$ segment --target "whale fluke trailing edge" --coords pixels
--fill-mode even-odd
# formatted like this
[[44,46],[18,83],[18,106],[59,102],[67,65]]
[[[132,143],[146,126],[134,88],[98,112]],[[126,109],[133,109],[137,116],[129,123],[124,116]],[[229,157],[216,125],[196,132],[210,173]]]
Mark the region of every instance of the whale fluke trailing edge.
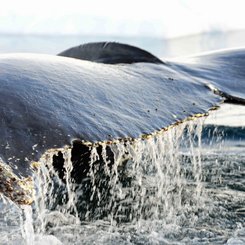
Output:
[[[90,144],[98,144],[103,141],[109,144],[116,140],[129,140],[148,136],[189,119],[205,115],[222,102],[245,104],[245,49],[222,51],[177,61],[164,61],[141,49],[128,45],[116,43],[91,43],[69,49],[56,56],[36,54],[0,54],[0,162],[11,167],[15,178],[29,178],[32,173],[30,162],[39,160],[43,153],[52,148],[58,148],[69,145],[79,144],[87,149]],[[4,177],[0,167],[0,192],[2,188]]]

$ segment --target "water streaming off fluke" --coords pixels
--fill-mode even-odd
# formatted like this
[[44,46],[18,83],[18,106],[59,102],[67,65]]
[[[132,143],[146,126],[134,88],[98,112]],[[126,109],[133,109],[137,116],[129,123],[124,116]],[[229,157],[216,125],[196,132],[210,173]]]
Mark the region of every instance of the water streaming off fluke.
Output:
[[[54,152],[47,153],[41,158],[39,170],[34,174],[37,192],[33,207],[37,233],[43,233],[52,230],[64,223],[71,221],[77,223],[94,220],[103,220],[109,224],[122,223],[140,224],[141,220],[163,220],[167,223],[178,223],[190,218],[203,202],[205,195],[202,186],[202,171],[200,150],[201,144],[201,134],[202,124],[195,124],[189,121],[179,127],[175,127],[164,133],[148,139],[131,142],[123,142],[110,145],[113,158],[108,158],[106,145],[101,146],[102,150],[97,146],[91,146],[89,150],[90,154],[86,176],[78,183],[74,180],[72,172],[75,166],[71,159],[71,148],[63,149],[58,154],[63,154],[64,164],[64,174],[62,180],[58,171],[53,167]],[[76,168],[76,173],[80,168]]]
[[[231,160],[224,150],[221,154],[205,152],[201,147],[203,134],[207,144],[216,143],[229,132],[239,142],[235,149],[243,147],[244,129],[209,126],[202,131],[202,120],[189,121],[208,114],[222,102],[239,103],[244,105],[244,49],[220,52],[178,62],[161,61],[146,51],[128,45],[111,43],[93,43],[76,47],[64,53],[71,58],[45,55],[25,54],[1,55],[0,60],[0,153],[0,192],[6,194],[1,196],[0,204],[3,211],[0,215],[0,228],[11,225],[9,234],[4,227],[0,234],[4,234],[2,241],[18,239],[28,244],[68,244],[95,243],[101,239],[104,244],[119,242],[126,243],[146,243],[139,240],[145,239],[150,243],[168,243],[164,241],[192,239],[193,243],[208,237],[208,242],[218,240],[223,242],[227,237],[224,232],[242,231],[244,211],[243,155],[235,156]],[[229,177],[229,171],[235,171],[232,180],[226,182]],[[8,213],[17,220],[9,220],[3,216]],[[219,192],[214,188],[213,183],[220,187]],[[218,227],[212,230],[206,225]],[[232,189],[236,189],[235,196]],[[5,210],[9,206],[11,210]]]
[[[30,206],[22,206],[23,210],[6,198],[0,214],[0,229],[6,226],[8,230],[0,241],[23,241],[23,244],[82,244],[89,244],[100,241],[105,244],[112,244],[129,234],[130,239],[136,243],[143,239],[151,243],[156,243],[160,241],[180,240],[186,231],[184,243],[196,244],[195,239],[200,245],[204,235],[208,241],[225,241],[227,235],[218,230],[214,231],[202,225],[206,223],[213,227],[217,221],[221,227],[231,221],[232,228],[236,224],[240,237],[243,227],[241,221],[244,214],[242,206],[244,199],[242,192],[234,197],[232,192],[225,189],[222,194],[216,191],[214,186],[220,186],[227,178],[224,173],[237,170],[237,176],[242,175],[242,159],[230,158],[224,155],[224,159],[208,153],[202,147],[202,137],[211,144],[222,142],[226,132],[219,129],[213,129],[206,126],[203,131],[203,119],[186,122],[154,136],[127,142],[117,142],[109,146],[105,144],[90,146],[84,146],[78,141],[72,148],[68,147],[47,151],[35,165],[34,179],[35,187],[35,202]],[[226,197],[230,210],[236,210],[228,214],[224,212],[226,203],[222,201]],[[74,158],[71,153],[78,153],[80,148],[79,158]],[[222,144],[218,144],[215,148],[220,150],[224,148]],[[234,182],[233,186],[239,184],[239,180]],[[195,240],[187,240],[194,236]],[[234,242],[240,241],[233,237]]]

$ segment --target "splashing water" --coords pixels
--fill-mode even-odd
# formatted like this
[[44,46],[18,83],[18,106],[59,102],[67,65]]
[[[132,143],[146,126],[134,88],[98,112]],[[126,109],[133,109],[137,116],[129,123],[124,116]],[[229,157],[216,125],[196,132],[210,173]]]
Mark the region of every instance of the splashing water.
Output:
[[[203,200],[205,195],[202,185],[202,172],[200,148],[201,144],[202,123],[195,124],[191,121],[178,127],[174,127],[163,133],[145,140],[138,140],[133,142],[119,142],[112,145],[111,150],[113,154],[113,165],[107,155],[106,145],[102,145],[102,151],[98,152],[97,146],[91,147],[90,154],[89,171],[84,182],[80,185],[74,182],[71,176],[73,165],[71,158],[71,149],[67,148],[62,150],[65,169],[65,178],[60,179],[52,164],[54,152],[50,152],[41,158],[41,166],[35,177],[37,193],[34,208],[34,221],[35,233],[44,234],[49,230],[53,231],[65,225],[80,225],[84,222],[102,222],[112,229],[119,224],[124,223],[136,226],[139,230],[146,220],[154,222],[160,221],[172,225],[195,220],[191,217],[200,207],[204,205]],[[102,157],[104,166],[96,166],[97,161]]]
[[[174,242],[181,244],[201,244],[212,243],[223,244],[227,239],[228,230],[224,226],[235,217],[224,212],[223,197],[234,200],[234,207],[238,207],[238,211],[243,216],[242,202],[243,198],[242,194],[236,193],[235,199],[230,192],[217,192],[213,186],[221,183],[222,172],[215,156],[206,153],[202,146],[202,140],[203,118],[193,122],[187,122],[155,136],[142,140],[136,140],[132,142],[118,142],[111,145],[109,151],[107,145],[97,146],[91,146],[89,150],[89,161],[86,162],[88,170],[80,182],[74,180],[74,171],[80,171],[72,160],[72,149],[68,147],[48,152],[40,159],[40,167],[35,174],[36,193],[35,202],[31,207],[15,207],[17,216],[19,220],[18,225],[12,227],[16,231],[18,226],[22,228],[20,232],[15,234],[19,244],[116,244],[168,244]],[[243,237],[243,226],[238,217],[232,224],[235,236],[228,240],[227,244],[234,244],[243,240],[236,239],[237,234]],[[61,175],[53,165],[54,155],[62,154],[64,164],[64,170]],[[214,226],[216,221],[220,224],[213,231],[210,227]],[[214,136],[213,141],[222,141]],[[212,177],[209,183],[210,168]],[[223,233],[218,229],[224,229]],[[13,238],[9,236],[9,241]]]

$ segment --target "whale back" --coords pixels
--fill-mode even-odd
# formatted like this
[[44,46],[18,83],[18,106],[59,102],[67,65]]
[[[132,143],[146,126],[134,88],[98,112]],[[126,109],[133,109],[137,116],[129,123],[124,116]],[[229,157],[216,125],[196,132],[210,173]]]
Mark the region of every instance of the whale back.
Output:
[[117,43],[113,42],[96,42],[94,43],[89,43],[70,48],[58,54],[59,56],[63,56],[73,58],[107,64],[120,64],[118,63],[130,64],[140,62],[152,63],[159,64],[163,64],[163,61],[146,51],[136,47],[130,45]]

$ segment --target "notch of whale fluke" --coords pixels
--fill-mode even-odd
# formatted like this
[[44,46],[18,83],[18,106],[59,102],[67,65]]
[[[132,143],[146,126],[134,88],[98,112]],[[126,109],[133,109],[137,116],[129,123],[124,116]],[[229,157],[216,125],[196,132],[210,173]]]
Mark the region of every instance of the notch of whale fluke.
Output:
[[84,60],[107,64],[121,64],[119,63],[129,64],[141,62],[160,64],[165,63],[155,56],[148,52],[139,48],[130,45],[117,43],[113,42],[96,42],[94,43],[89,43],[70,48],[58,54],[59,56],[63,56],[68,57]]

